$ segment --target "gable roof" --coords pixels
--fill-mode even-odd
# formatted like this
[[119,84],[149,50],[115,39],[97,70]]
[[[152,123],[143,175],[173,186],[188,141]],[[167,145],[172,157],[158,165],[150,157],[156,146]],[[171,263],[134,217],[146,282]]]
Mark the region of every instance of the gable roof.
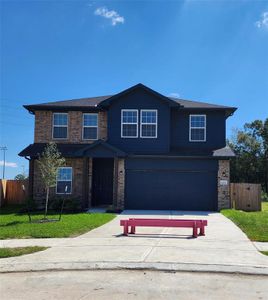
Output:
[[78,156],[86,157],[84,156],[94,156],[95,153],[97,153],[97,156],[108,154],[109,157],[122,157],[126,156],[126,153],[104,141],[100,139],[89,145],[87,145],[74,153]]
[[138,84],[133,86],[119,93],[114,95],[107,99],[101,102],[100,105],[102,107],[108,107],[112,102],[120,97],[121,97],[134,91],[140,89],[144,90],[149,93],[152,94],[157,97],[161,100],[167,103],[167,104],[172,107],[179,106],[181,105],[178,102],[174,101],[168,97],[165,96],[159,93],[140,83]]
[[178,98],[170,97],[165,96],[151,89],[140,83],[114,95],[112,95],[84,98],[75,99],[59,101],[50,102],[30,105],[23,105],[29,112],[33,113],[37,110],[73,110],[98,111],[104,109],[110,105],[112,101],[116,99],[137,89],[142,89],[148,92],[153,94],[161,100],[166,102],[169,106],[173,107],[177,107],[181,109],[188,109],[195,110],[193,109],[216,110],[222,110],[226,111],[226,115],[228,116],[232,115],[237,108],[236,107],[232,107],[191,100],[187,100]]

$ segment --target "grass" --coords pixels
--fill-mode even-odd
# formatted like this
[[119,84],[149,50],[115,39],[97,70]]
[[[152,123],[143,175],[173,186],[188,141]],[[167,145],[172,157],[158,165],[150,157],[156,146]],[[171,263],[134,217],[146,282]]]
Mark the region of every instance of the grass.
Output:
[[48,249],[48,247],[44,247],[34,246],[32,247],[26,247],[8,248],[0,248],[0,258],[5,258],[10,257],[19,256],[36,252],[41,251]]
[[[28,215],[25,213],[20,213],[20,207],[16,206],[8,206],[0,209],[0,239],[27,238],[52,238],[71,237],[79,235],[98,227],[112,220],[115,216],[114,214],[100,213],[88,214],[90,213],[85,213],[63,214],[61,221],[42,223],[29,223]],[[35,213],[32,217],[33,220],[37,220],[43,218],[43,213]],[[47,218],[58,218],[58,214],[49,214]]]
[[268,251],[260,251],[261,253],[268,256]]
[[230,209],[223,210],[220,212],[231,220],[247,235],[250,240],[255,241],[264,242],[268,242],[268,202],[262,202],[262,211],[258,212],[247,212]]

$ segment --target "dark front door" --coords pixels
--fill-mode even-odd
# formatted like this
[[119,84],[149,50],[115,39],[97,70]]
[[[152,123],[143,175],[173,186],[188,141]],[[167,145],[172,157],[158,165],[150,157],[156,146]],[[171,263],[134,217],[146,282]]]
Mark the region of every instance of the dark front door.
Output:
[[110,158],[94,158],[93,161],[93,168],[92,191],[92,206],[111,205],[113,202],[113,177],[114,163],[114,159]]

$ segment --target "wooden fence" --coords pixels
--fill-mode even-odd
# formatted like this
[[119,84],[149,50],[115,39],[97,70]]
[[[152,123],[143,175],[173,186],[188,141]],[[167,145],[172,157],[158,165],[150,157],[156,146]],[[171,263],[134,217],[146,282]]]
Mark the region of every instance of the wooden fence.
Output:
[[261,186],[260,184],[238,183],[231,183],[230,186],[230,192],[232,208],[234,208],[238,210],[251,211],[261,211]]
[[[28,196],[28,180],[2,180],[4,179],[0,180],[0,207],[4,205],[5,204],[21,204],[25,202]],[[23,185],[25,189],[23,191]]]

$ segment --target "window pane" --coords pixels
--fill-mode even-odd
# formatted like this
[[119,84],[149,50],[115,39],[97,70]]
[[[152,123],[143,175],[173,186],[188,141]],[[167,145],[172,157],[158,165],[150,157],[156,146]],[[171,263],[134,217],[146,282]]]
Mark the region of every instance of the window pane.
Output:
[[122,122],[125,123],[137,123],[137,111],[123,111],[123,118]]
[[142,111],[142,123],[156,123],[156,111]]
[[67,138],[67,127],[54,127],[53,130],[53,138]]
[[98,124],[98,118],[97,114],[84,114],[84,126],[97,126]]
[[83,138],[86,139],[97,139],[97,127],[84,127],[83,130]]
[[53,121],[54,119],[54,125],[66,125],[67,127],[67,123],[68,119],[67,114],[59,114],[55,113],[54,116]]
[[203,116],[191,116],[191,127],[205,127],[205,117]]
[[58,170],[57,179],[61,181],[66,180],[72,180],[72,168],[59,168]]
[[123,131],[122,133],[123,137],[136,137],[137,135],[137,127],[136,125],[128,124],[123,124]]
[[156,125],[142,125],[142,137],[156,137]]
[[[56,193],[69,193],[70,195],[71,191],[71,181],[59,181],[58,180],[57,185]],[[67,186],[67,191],[65,191],[65,189]]]
[[196,141],[204,141],[205,137],[205,129],[191,129],[191,140]]

